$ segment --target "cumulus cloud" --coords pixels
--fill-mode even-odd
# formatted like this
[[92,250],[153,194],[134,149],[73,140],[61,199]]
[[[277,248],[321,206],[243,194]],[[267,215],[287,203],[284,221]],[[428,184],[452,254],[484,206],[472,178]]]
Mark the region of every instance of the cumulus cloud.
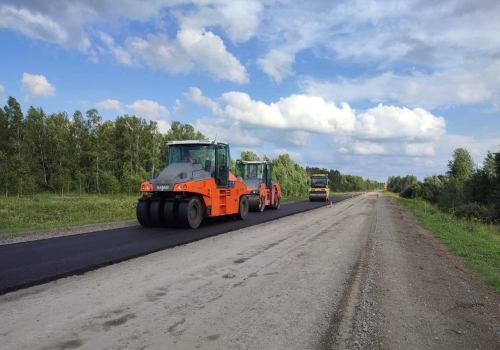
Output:
[[[219,118],[215,119],[206,117],[197,120],[194,124],[194,128],[202,133],[206,137],[210,139],[217,137],[218,140],[222,140],[229,143],[231,146],[238,147],[255,147],[262,146],[263,143],[259,136],[252,132],[241,127],[241,124],[227,118]],[[236,158],[234,153],[232,158]]]
[[115,58],[117,62],[127,66],[132,66],[136,64],[132,57],[132,54],[120,46],[116,46],[114,39],[110,36],[102,32],[97,32],[97,35],[107,48],[109,53]]
[[98,36],[107,48],[108,52],[121,64],[129,66],[137,65],[142,62],[155,69],[163,69],[172,74],[187,73],[197,66],[208,72],[217,80],[227,80],[242,84],[249,81],[248,74],[245,67],[241,64],[235,56],[228,52],[221,38],[211,32],[199,31],[184,29],[177,33],[175,40],[171,40],[164,34],[148,34],[145,39],[138,37],[130,37],[126,39],[123,47],[115,44],[114,39],[102,32],[98,32]]
[[370,140],[395,139],[399,139],[407,141],[423,141],[434,140],[444,135],[446,124],[444,118],[434,116],[431,113],[420,108],[411,109],[391,106],[385,106],[380,103],[377,107],[368,109],[366,113],[359,114],[356,121],[355,134],[361,138]]
[[331,135],[334,139],[334,147],[340,154],[363,155],[386,155],[431,156],[435,154],[432,142],[442,137],[447,132],[445,119],[421,108],[410,109],[380,104],[362,113],[357,113],[346,103],[338,105],[321,97],[305,95],[292,95],[275,102],[268,103],[252,100],[248,94],[240,92],[229,92],[214,100],[204,96],[200,89],[192,87],[185,95],[188,100],[211,109],[212,113],[244,125],[244,129],[265,129],[266,139],[273,140],[274,145],[301,147],[307,146],[314,135]]
[[210,31],[206,32],[199,32],[194,30],[184,29],[177,33],[177,39],[179,43],[190,57],[195,61],[203,68],[209,72],[217,79],[223,79],[240,83],[245,83],[249,81],[248,74],[246,70],[236,58],[232,54],[228,52],[221,38]]
[[291,131],[302,131],[319,133],[348,132],[353,130],[355,123],[355,115],[353,110],[346,104],[341,104],[339,108],[332,101],[326,101],[320,97],[301,95],[292,95],[286,98],[281,98],[278,102],[267,104],[261,101],[253,101],[248,94],[239,92],[229,92],[222,95],[218,100],[224,114],[236,120],[251,124],[279,129],[285,129]]
[[25,101],[30,101],[38,97],[51,97],[55,96],[55,87],[48,82],[45,76],[41,75],[32,75],[27,73],[23,73],[23,77],[21,81],[23,90],[27,91],[29,93],[24,98]]
[[263,7],[259,1],[249,0],[233,0],[231,1],[215,3],[214,6],[201,6],[191,11],[178,11],[174,12],[175,16],[179,19],[181,27],[201,31],[208,27],[218,26],[223,29],[230,40],[234,42],[245,42],[255,35],[256,30],[260,23],[259,15],[262,11]]
[[349,101],[369,100],[377,102],[394,102],[408,106],[419,106],[430,109],[455,105],[470,104],[488,102],[496,106],[500,103],[500,84],[497,78],[500,74],[500,62],[496,62],[478,71],[467,71],[462,69],[452,70],[426,75],[416,72],[411,75],[397,75],[391,72],[384,73],[376,77],[364,79],[357,78],[353,79],[342,78],[335,82],[327,82],[312,78],[305,78],[300,85],[305,93],[320,96],[331,99]]
[[86,51],[90,46],[90,42],[88,38],[79,27],[67,22],[65,23],[59,19],[54,18],[49,14],[42,12],[35,11],[34,9],[24,8],[5,4],[0,6],[0,28],[7,28],[21,32],[25,36],[39,40],[46,41],[52,43],[76,48],[82,51]]
[[273,149],[269,155],[272,158],[276,158],[282,155],[288,154],[293,161],[300,164],[304,162],[304,155],[301,153],[282,148],[280,149]]
[[149,121],[155,121],[157,124],[160,132],[165,133],[170,129],[170,114],[167,108],[154,101],[148,100],[138,100],[133,103],[125,106],[134,111],[134,113],[137,117],[145,119]]
[[285,131],[270,130],[268,133],[267,139],[271,140],[277,146],[286,148],[289,147],[305,147],[309,146],[310,142],[314,135],[314,134],[310,132],[298,131],[293,131],[289,132]]
[[0,92],[3,92],[4,91],[4,87],[0,84]]
[[148,120],[156,120],[167,119],[170,115],[167,108],[154,101],[148,100],[138,100],[133,103],[125,106],[134,111],[136,116]]
[[293,54],[287,53],[275,49],[272,50],[264,56],[258,59],[257,63],[265,73],[271,76],[276,82],[281,83],[283,79],[294,74],[292,67],[295,58]]
[[177,98],[173,107],[173,113],[176,115],[181,115],[185,114],[187,109],[185,105],[178,99]]
[[156,35],[149,33],[145,39],[138,37],[128,37],[125,43],[126,50],[138,60],[145,62],[149,66],[156,69],[164,69],[172,74],[187,73],[194,67],[193,61],[179,44],[177,41],[171,41],[166,35],[162,34]]
[[120,113],[123,113],[123,109],[119,101],[111,99],[107,99],[107,100],[100,102],[96,103],[96,107],[107,109],[114,110]]
[[184,96],[190,101],[202,106],[204,106],[210,109],[214,115],[217,115],[221,113],[218,103],[203,95],[202,91],[199,88],[195,87],[190,87],[188,92],[184,93]]

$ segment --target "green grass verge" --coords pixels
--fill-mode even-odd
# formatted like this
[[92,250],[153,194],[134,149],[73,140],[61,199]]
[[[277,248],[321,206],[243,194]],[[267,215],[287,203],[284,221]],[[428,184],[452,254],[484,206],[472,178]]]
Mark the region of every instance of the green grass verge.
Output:
[[500,226],[496,225],[489,225],[463,220],[442,212],[435,206],[418,199],[403,199],[394,194],[386,193],[390,196],[396,198],[399,205],[408,209],[412,212],[423,227],[434,233],[435,236],[448,246],[459,256],[463,257],[467,266],[476,270],[482,275],[486,283],[492,285],[500,294]]
[[[140,195],[131,196],[119,195],[114,196],[102,195],[85,195],[81,196],[71,195],[60,197],[49,194],[41,194],[28,197],[0,197],[0,234],[55,228],[63,228],[81,225],[108,222],[112,222],[136,219],[135,212],[137,201]],[[283,198],[282,203],[307,199],[307,197],[295,197]]]
[[23,231],[68,227],[86,224],[119,221],[135,219],[135,211],[138,195],[134,196],[105,196],[91,195],[58,197],[54,195],[43,194],[30,197],[0,197],[0,233],[13,233]]
[[[55,228],[63,228],[81,225],[129,220],[136,220],[135,209],[139,195],[130,196],[120,195],[111,196],[107,195],[69,195],[62,197],[51,194],[40,194],[28,197],[0,197],[0,234]],[[282,203],[308,199],[308,195],[282,198]],[[339,193],[332,193],[333,196]]]

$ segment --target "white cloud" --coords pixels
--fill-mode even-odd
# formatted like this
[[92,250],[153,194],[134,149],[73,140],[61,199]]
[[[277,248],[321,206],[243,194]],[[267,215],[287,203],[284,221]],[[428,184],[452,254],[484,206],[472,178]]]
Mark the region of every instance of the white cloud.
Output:
[[303,154],[298,152],[292,151],[282,148],[280,149],[276,149],[272,150],[268,156],[273,159],[278,157],[282,155],[288,154],[292,160],[296,163],[300,164],[304,162],[304,156]]
[[93,63],[95,64],[99,63],[99,58],[97,54],[97,51],[93,49],[92,48],[89,52],[89,55],[88,60]]
[[452,70],[426,75],[416,72],[412,75],[406,76],[396,75],[390,72],[371,78],[364,79],[356,78],[350,79],[342,78],[335,82],[326,82],[311,78],[304,79],[301,83],[302,88],[306,93],[331,99],[349,101],[369,100],[379,102],[393,101],[406,106],[420,106],[425,108],[446,107],[456,105],[480,103],[487,102],[497,106],[500,102],[500,82],[497,78],[500,74],[500,62],[495,62],[479,71]]
[[276,103],[265,104],[264,102],[251,100],[248,94],[239,92],[229,92],[222,95],[218,100],[225,115],[237,120],[250,124],[279,129],[284,129],[292,131],[302,131],[319,133],[323,134],[337,132],[348,132],[353,130],[355,123],[355,118],[354,111],[346,104],[341,104],[340,108],[330,101],[325,101],[323,98],[303,95],[293,95],[286,98],[282,98]]
[[294,75],[294,70],[293,72],[292,65],[295,58],[293,54],[287,53],[274,49],[273,49],[264,56],[258,59],[257,62],[258,64],[264,72],[272,77],[276,82],[281,83],[284,78]]
[[170,114],[167,108],[154,101],[148,100],[138,100],[131,104],[126,105],[126,107],[134,111],[134,115],[140,118],[150,121],[154,121],[157,123],[159,131],[162,133],[166,133],[170,128]]
[[173,107],[173,113],[176,115],[182,115],[186,113],[187,107],[178,99],[176,99],[175,104]]
[[352,147],[352,153],[359,155],[376,155],[374,154],[382,155],[387,153],[387,152],[384,146],[373,142],[368,142],[364,141],[366,142],[354,142],[351,147]]
[[184,96],[190,101],[202,106],[208,107],[212,112],[215,115],[221,114],[221,112],[218,103],[203,95],[202,91],[199,88],[195,87],[190,87],[188,92],[184,93]]
[[185,95],[188,100],[211,109],[213,114],[221,116],[225,124],[218,125],[219,130],[227,128],[231,120],[239,127],[230,129],[229,137],[237,138],[242,134],[242,130],[250,131],[252,135],[259,135],[279,148],[297,147],[301,148],[309,146],[315,136],[328,135],[332,137],[333,142],[331,146],[337,154],[355,156],[377,155],[381,156],[432,157],[437,154],[434,142],[446,134],[446,123],[443,117],[436,116],[421,108],[410,109],[391,106],[380,105],[358,114],[345,102],[339,108],[331,101],[318,97],[303,95],[293,95],[268,104],[261,101],[252,100],[248,94],[239,92],[229,92],[214,100],[204,96],[200,89],[192,87]]
[[132,37],[127,38],[125,45],[128,52],[139,60],[143,61],[151,67],[158,69],[164,69],[172,74],[187,73],[194,67],[194,63],[177,41],[170,41],[166,35],[162,34],[156,35],[148,34],[146,38]]
[[179,43],[189,56],[207,71],[211,73],[217,79],[222,79],[240,83],[245,83],[249,81],[248,74],[246,70],[236,58],[232,54],[228,52],[221,38],[210,31],[206,32],[200,32],[192,30],[184,29],[177,33],[177,39]]
[[399,139],[407,141],[423,141],[434,140],[445,134],[446,123],[444,118],[434,116],[431,113],[420,108],[410,109],[391,106],[385,106],[380,103],[377,107],[369,109],[366,113],[358,114],[356,123],[355,133],[359,138],[374,140],[393,139]]
[[183,29],[178,32],[175,40],[171,40],[164,34],[148,34],[146,39],[138,37],[130,37],[126,39],[123,47],[115,44],[114,39],[104,33],[98,31],[97,35],[106,46],[109,52],[119,63],[129,66],[137,65],[142,61],[152,68],[165,70],[172,74],[187,73],[197,66],[208,72],[217,80],[227,80],[239,83],[245,83],[249,81],[247,72],[238,59],[228,52],[221,38],[211,32],[198,31]]
[[492,152],[500,152],[500,137],[486,138],[479,138],[472,136],[451,134],[443,137],[436,142],[437,153],[442,158],[442,162],[445,166],[448,160],[451,160],[453,155],[453,151],[458,148],[464,148],[468,150],[477,165],[481,165],[486,155],[488,150]]
[[132,66],[136,64],[133,59],[131,53],[130,53],[119,46],[116,46],[113,38],[105,33],[101,32],[97,32],[97,35],[104,44],[108,48],[108,52],[115,58],[117,62],[127,66]]
[[96,103],[96,107],[107,109],[114,110],[120,113],[123,113],[123,109],[119,101],[111,99],[107,99],[107,100],[100,102]]
[[259,16],[262,11],[263,7],[258,1],[250,0],[234,0],[230,1],[214,3],[215,6],[200,6],[195,11],[185,12],[176,12],[175,14],[179,21],[182,28],[195,30],[200,32],[207,28],[215,26],[219,26],[223,29],[230,40],[234,42],[245,42],[255,35],[256,30],[260,23]]
[[436,152],[433,144],[429,142],[425,143],[413,143],[405,144],[404,147],[404,153],[409,156],[435,156]]
[[165,107],[154,101],[148,100],[136,100],[133,104],[129,104],[125,106],[133,111],[137,117],[143,118],[147,120],[153,120],[157,121],[161,120],[168,119],[170,115],[168,111]]
[[48,82],[45,76],[41,75],[32,75],[27,73],[23,73],[23,77],[21,81],[23,90],[26,90],[29,94],[24,97],[25,101],[29,101],[35,98],[40,97],[51,97],[55,96],[55,87]]
[[[221,118],[215,119],[206,117],[197,120],[194,124],[194,128],[202,133],[206,137],[210,139],[217,137],[217,139],[229,143],[233,147],[255,147],[262,146],[263,142],[255,133],[250,130],[243,129],[239,123],[227,118]],[[237,158],[235,154],[232,154],[233,159]]]
[[277,145],[282,145],[286,147],[290,146],[301,147],[305,147],[309,146],[310,142],[313,137],[313,133],[301,131],[281,132],[275,132],[270,132],[270,139]]
[[60,20],[60,18],[55,19],[49,14],[36,11],[26,8],[22,8],[5,4],[0,6],[0,27],[12,29],[21,32],[24,36],[57,44],[64,46],[68,46],[76,48],[82,51],[86,51],[90,46],[90,41],[80,28],[71,24]]
[[[293,95],[268,104],[261,101],[252,100],[248,94],[240,92],[231,92],[225,93],[215,101],[203,95],[199,88],[192,87],[185,95],[188,100],[210,108],[214,114],[227,116],[234,120],[256,127],[263,127],[294,132],[334,135],[338,137],[345,135],[367,141],[382,140],[391,141],[398,140],[407,142],[418,143],[434,140],[445,134],[446,123],[444,118],[435,116],[422,108],[409,109],[392,106],[379,105],[358,115],[347,103],[342,103],[339,108],[332,101],[326,100],[321,97],[304,95]],[[299,140],[296,144],[305,143]],[[307,134],[296,134],[304,136]]]
[[4,87],[0,84],[0,92],[3,92],[4,91]]

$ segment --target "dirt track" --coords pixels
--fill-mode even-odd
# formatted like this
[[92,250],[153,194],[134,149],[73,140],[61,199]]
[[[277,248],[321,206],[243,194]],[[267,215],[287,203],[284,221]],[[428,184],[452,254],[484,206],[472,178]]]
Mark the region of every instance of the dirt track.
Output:
[[395,206],[390,199],[374,193],[346,200],[331,208],[327,207],[167,250],[71,278],[5,295],[0,297],[0,349],[121,349],[330,349],[355,348],[372,349],[500,349],[500,297],[488,288],[478,284],[474,273],[463,269],[460,261],[430,235],[416,225],[407,212]]

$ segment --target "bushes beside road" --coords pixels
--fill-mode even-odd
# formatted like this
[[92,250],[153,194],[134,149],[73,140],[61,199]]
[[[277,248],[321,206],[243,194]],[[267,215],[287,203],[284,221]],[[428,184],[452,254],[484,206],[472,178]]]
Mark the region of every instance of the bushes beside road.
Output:
[[454,150],[453,158],[448,164],[449,171],[444,175],[434,175],[425,177],[423,182],[418,181],[415,176],[409,175],[404,177],[392,176],[388,178],[388,190],[398,194],[403,198],[420,198],[432,204],[436,204],[438,208],[447,213],[472,221],[477,221],[487,224],[500,224],[500,153],[491,153],[489,150],[483,162],[482,167],[476,167],[468,151],[462,148]]
[[434,233],[435,236],[448,246],[459,256],[464,258],[466,266],[473,268],[483,276],[485,282],[493,286],[500,294],[500,226],[484,224],[477,222],[472,222],[441,211],[436,204],[431,204],[421,199],[412,199],[398,198],[394,195],[391,196],[397,198],[398,204],[410,210],[416,217],[423,227]]

